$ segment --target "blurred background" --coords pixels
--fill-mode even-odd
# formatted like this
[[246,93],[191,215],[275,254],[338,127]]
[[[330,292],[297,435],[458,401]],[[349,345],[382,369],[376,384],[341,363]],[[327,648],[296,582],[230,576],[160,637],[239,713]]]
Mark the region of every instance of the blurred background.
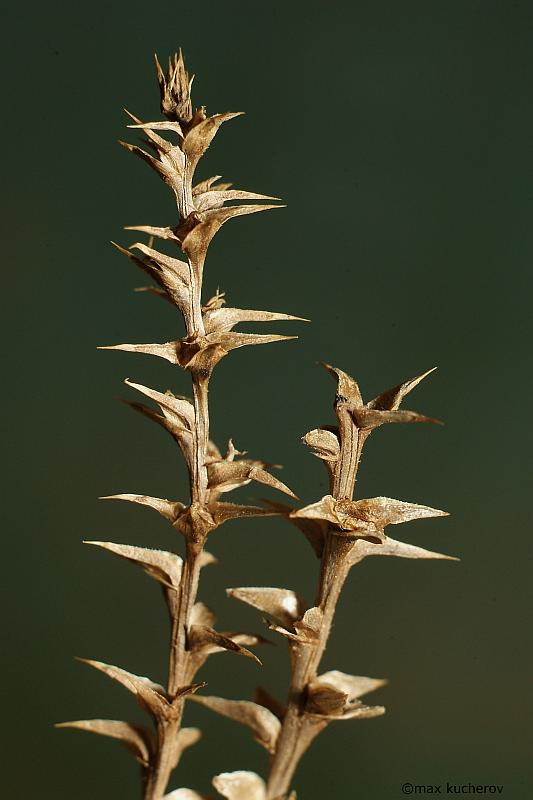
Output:
[[[531,760],[531,534],[528,530],[531,452],[530,396],[532,205],[532,3],[483,0],[347,2],[118,2],[107,4],[32,3],[3,10],[4,262],[4,532],[4,796],[86,800],[139,797],[137,768],[130,756],[111,740],[51,728],[55,721],[96,717],[141,720],[131,695],[72,657],[92,657],[162,681],[166,677],[167,618],[157,585],[128,565],[81,544],[81,539],[101,539],[162,548],[182,547],[170,528],[151,511],[97,502],[97,496],[129,491],[186,500],[186,477],[179,453],[164,433],[116,400],[132,396],[122,378],[187,394],[188,376],[155,358],[95,351],[99,343],[166,341],[182,333],[181,319],[155,297],[131,291],[146,279],[107,242],[132,243],[126,224],[175,224],[173,197],[147,166],[118,147],[117,139],[137,140],[121,108],[147,119],[160,118],[152,53],[165,57],[180,45],[195,79],[193,101],[209,111],[244,110],[247,115],[224,125],[200,166],[198,178],[220,173],[235,186],[283,197],[288,209],[231,221],[215,239],[208,256],[204,297],[225,289],[230,305],[283,311],[311,318],[312,324],[275,325],[268,331],[300,334],[300,340],[234,352],[216,370],[211,389],[212,434],[223,448],[228,437],[253,456],[285,465],[281,476],[307,504],[327,492],[326,472],[299,441],[307,430],[332,421],[333,381],[315,362],[326,359],[356,377],[366,398],[437,364],[439,368],[410,398],[405,407],[446,420],[446,426],[386,426],[372,437],[361,464],[359,497],[383,495],[448,509],[450,518],[417,522],[393,531],[396,538],[461,557],[461,563],[370,559],[350,574],[323,667],[391,679],[371,700],[388,706],[384,718],[329,726],[303,762],[294,782],[301,800],[335,797],[400,798],[402,782],[504,784],[504,797],[526,798],[533,788]],[[230,523],[214,534],[210,548],[221,562],[205,572],[199,598],[217,609],[220,629],[264,630],[259,614],[225,597],[226,586],[271,585],[295,589],[312,601],[318,564],[304,536],[280,520]],[[266,755],[245,729],[195,706],[187,710],[187,723],[201,726],[205,738],[186,754],[171,784],[209,792],[212,774],[238,769],[266,770]],[[248,700],[259,683],[283,699],[289,677],[286,647],[281,643],[263,650],[264,668],[228,654],[213,656],[202,674],[212,694]],[[230,498],[246,502],[269,493],[251,485]]]

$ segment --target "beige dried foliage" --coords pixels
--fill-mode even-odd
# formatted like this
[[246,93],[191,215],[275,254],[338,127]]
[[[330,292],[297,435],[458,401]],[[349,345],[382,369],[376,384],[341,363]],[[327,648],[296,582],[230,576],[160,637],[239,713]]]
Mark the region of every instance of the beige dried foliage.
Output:
[[118,740],[133,754],[143,767],[148,766],[154,742],[151,731],[122,721],[101,719],[81,720],[59,723],[54,727],[61,728],[71,728],[86,731]]
[[213,780],[213,785],[222,796],[228,800],[265,800],[266,796],[266,787],[262,778],[255,773],[248,771],[237,771],[230,773],[223,773],[216,776]]
[[180,585],[183,565],[183,560],[174,553],[169,552],[107,542],[88,541],[84,543],[100,547],[125,559],[140,566],[146,573],[171,590],[177,591]]
[[[170,619],[168,675],[164,685],[100,661],[80,659],[132,692],[153,723],[153,731],[118,720],[80,720],[58,724],[114,738],[127,747],[141,765],[144,800],[203,800],[207,797],[188,787],[169,791],[171,776],[185,750],[200,740],[200,730],[181,726],[186,697],[249,728],[256,741],[270,753],[269,774],[263,777],[245,770],[219,774],[212,781],[217,792],[228,800],[297,800],[291,783],[301,758],[318,734],[333,721],[374,718],[384,713],[383,705],[366,705],[360,697],[383,687],[386,680],[351,675],[337,670],[318,673],[333,621],[337,602],[350,569],[371,555],[419,559],[454,559],[387,537],[387,526],[446,514],[430,507],[382,497],[358,500],[353,497],[362,450],[372,431],[388,423],[439,422],[418,412],[400,409],[401,402],[433,369],[403,382],[364,403],[358,383],[343,370],[323,363],[336,382],[335,422],[309,431],[302,440],[325,465],[331,486],[328,495],[299,507],[268,499],[259,506],[226,502],[221,497],[254,481],[298,500],[291,488],[270,473],[276,465],[249,456],[230,441],[224,454],[210,437],[208,385],[215,366],[234,350],[296,338],[282,334],[234,331],[240,323],[303,322],[307,319],[284,312],[227,307],[224,291],[202,301],[202,287],[206,257],[213,238],[228,220],[282,207],[272,195],[237,189],[217,176],[195,180],[196,168],[223,124],[239,116],[241,111],[207,115],[204,106],[193,108],[189,75],[180,50],[164,70],[155,58],[163,120],[144,121],[128,111],[130,130],[144,137],[144,147],[121,141],[125,149],[145,162],[171,190],[177,206],[177,218],[164,225],[142,224],[126,228],[149,239],[115,248],[154,282],[136,291],[156,294],[177,309],[186,324],[184,337],[159,343],[106,344],[99,349],[155,356],[189,374],[191,397],[160,391],[128,379],[125,384],[149,403],[127,400],[128,405],[166,430],[182,452],[188,472],[189,498],[181,501],[130,493],[111,494],[102,499],[125,501],[155,510],[181,535],[184,557],[173,552],[102,541],[88,541],[136,565],[162,585]],[[315,600],[310,606],[294,590],[269,587],[230,588],[227,594],[266,615],[267,626],[286,641],[290,656],[291,677],[286,705],[279,702],[264,688],[257,689],[255,702],[195,694],[206,685],[194,679],[210,655],[230,652],[261,663],[250,648],[268,641],[254,633],[215,630],[216,614],[197,598],[201,569],[217,560],[204,548],[208,535],[230,520],[280,515],[305,535],[321,564]]]
[[230,700],[212,696],[198,695],[190,698],[196,702],[224,716],[242,724],[249,728],[252,732],[256,741],[270,752],[274,752],[275,746],[281,727],[279,719],[267,708],[251,701],[242,701]]
[[[317,501],[300,508],[269,501],[268,506],[304,532],[321,562],[320,577],[315,605],[307,610],[291,590],[251,588],[229,590],[230,595],[255,607],[273,620],[268,626],[285,637],[289,645],[292,678],[286,708],[273,699],[262,689],[257,699],[270,709],[282,724],[275,740],[264,796],[265,800],[287,799],[294,773],[303,754],[318,734],[332,721],[375,718],[382,715],[386,709],[380,705],[367,705],[360,698],[367,693],[383,687],[386,680],[349,675],[334,669],[319,676],[318,669],[327,642],[340,592],[350,569],[369,555],[389,555],[407,558],[448,559],[453,558],[388,538],[386,531],[387,526],[430,517],[447,516],[445,512],[430,507],[383,497],[353,500],[353,494],[363,446],[374,429],[386,423],[411,422],[436,422],[433,418],[415,412],[399,410],[401,402],[432,370],[402,383],[365,404],[357,382],[344,371],[324,364],[337,382],[335,409],[338,424],[315,429],[304,436],[303,441],[325,465],[330,479],[331,493]],[[219,703],[212,703],[211,707],[218,711]]]

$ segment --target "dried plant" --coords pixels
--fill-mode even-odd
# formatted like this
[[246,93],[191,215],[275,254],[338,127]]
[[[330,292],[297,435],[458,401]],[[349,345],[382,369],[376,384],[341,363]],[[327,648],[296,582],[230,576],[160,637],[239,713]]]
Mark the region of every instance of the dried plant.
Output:
[[[130,127],[144,133],[149,151],[125,142],[120,144],[146,162],[174,192],[179,218],[174,226],[133,225],[127,229],[148,234],[148,242],[116,247],[156,282],[142,290],[155,293],[175,306],[183,316],[187,335],[175,342],[113,345],[104,348],[158,356],[190,373],[193,400],[126,380],[127,385],[156,404],[159,411],[136,401],[129,405],[164,428],[180,447],[188,469],[190,496],[188,503],[134,494],[116,494],[103,499],[122,500],[149,507],[160,513],[184,538],[184,559],[172,552],[101,541],[88,542],[136,565],[161,584],[171,623],[167,686],[99,661],[80,659],[131,691],[153,722],[151,729],[116,720],[81,720],[59,724],[118,739],[131,751],[141,766],[144,800],[200,800],[204,796],[190,789],[178,789],[166,794],[170,777],[184,750],[199,741],[200,730],[180,725],[186,698],[247,726],[271,756],[267,780],[247,770],[221,774],[212,781],[218,793],[229,800],[295,800],[290,786],[299,761],[313,740],[331,721],[372,718],[385,712],[382,706],[367,706],[359,698],[384,685],[385,680],[350,675],[336,670],[318,674],[341,589],[352,566],[372,555],[441,559],[451,558],[391,539],[385,533],[386,526],[446,514],[436,509],[383,497],[352,499],[363,446],[373,430],[386,423],[437,422],[416,412],[399,409],[401,402],[430,372],[409,380],[364,404],[356,381],[339,369],[323,364],[336,381],[335,408],[338,424],[310,431],[303,440],[328,469],[331,494],[301,508],[266,500],[262,506],[239,505],[222,500],[220,496],[255,480],[297,499],[293,492],[266,469],[274,466],[237,451],[230,439],[224,456],[209,437],[208,387],[214,366],[233,349],[296,338],[282,335],[241,333],[233,331],[240,322],[307,321],[285,313],[228,308],[220,291],[202,306],[203,269],[209,244],[224,223],[234,217],[281,207],[277,198],[232,188],[218,176],[193,183],[196,168],[222,124],[240,114],[229,112],[207,117],[204,106],[193,111],[188,76],[181,52],[169,61],[166,73],[155,58],[164,120],[145,123],[130,113]],[[267,515],[284,517],[306,535],[321,563],[315,604],[310,607],[292,590],[264,587],[229,588],[229,595],[263,612],[269,628],[284,637],[290,650],[291,679],[286,707],[261,688],[254,701],[232,700],[196,693],[205,686],[195,676],[211,654],[227,651],[259,661],[248,648],[265,641],[258,634],[215,631],[215,614],[197,599],[200,569],[216,559],[204,549],[208,536],[227,520]],[[155,237],[182,251],[186,260],[153,248]],[[252,201],[245,204],[225,205],[234,201]]]

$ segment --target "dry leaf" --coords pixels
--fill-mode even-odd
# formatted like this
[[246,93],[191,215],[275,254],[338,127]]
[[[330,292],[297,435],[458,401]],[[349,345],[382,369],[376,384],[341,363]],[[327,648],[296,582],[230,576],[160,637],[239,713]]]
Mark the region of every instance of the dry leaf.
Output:
[[125,384],[138,391],[158,404],[166,418],[173,422],[185,427],[190,431],[194,430],[195,424],[195,416],[194,407],[191,401],[187,398],[173,395],[170,391],[162,393],[145,386],[133,382],[125,378]]
[[149,763],[152,746],[151,732],[142,727],[116,720],[94,719],[72,721],[56,724],[56,728],[74,728],[119,740],[136,758],[145,768]]
[[238,701],[203,695],[197,695],[189,698],[226,717],[245,725],[251,729],[257,742],[266,748],[269,752],[273,753],[280,728],[280,722],[268,709],[250,701]]
[[221,114],[217,114],[201,121],[198,125],[192,127],[185,137],[182,144],[182,149],[188,161],[191,177],[199,160],[205,153],[216,134],[221,124],[227,121],[243,114],[243,112],[226,112]]
[[243,587],[226,589],[228,595],[245,603],[267,614],[291,630],[295,621],[301,617],[306,608],[305,601],[293,591],[284,589],[259,587]]
[[334,462],[338,461],[340,454],[340,445],[338,437],[331,430],[321,429],[314,429],[306,434],[301,440],[314,451],[314,455],[327,462]]
[[144,495],[128,494],[118,494],[100,497],[101,500],[120,500],[130,502],[148,507],[155,510],[173,524],[179,515],[186,507],[183,503],[160,498],[156,498]]
[[240,309],[235,308],[223,307],[205,312],[203,316],[206,333],[225,332],[230,332],[235,325],[244,322],[262,322],[285,321],[310,321],[303,318],[283,313]]
[[[190,428],[186,414],[189,413],[187,407],[188,402],[183,398],[178,398],[168,394],[163,394],[147,389],[152,395],[160,395],[161,399],[160,407],[164,414],[160,415],[145,405],[133,402],[126,401],[129,406],[163,427],[179,445],[190,471],[194,470],[194,451],[195,433]],[[144,394],[145,387],[141,387],[126,380],[126,383]],[[174,405],[173,400],[181,402]]]
[[207,655],[225,650],[250,658],[261,665],[261,662],[256,655],[230,638],[206,625],[193,624],[189,629],[188,634],[188,649],[194,653],[198,652],[201,655]]
[[388,390],[376,397],[367,404],[370,409],[385,410],[397,410],[405,396],[409,393],[423,380],[428,376],[435,371],[435,367]]
[[447,512],[420,505],[405,502],[383,497],[354,501],[343,499],[338,501],[330,495],[326,495],[318,502],[292,512],[292,518],[301,518],[316,519],[330,523],[339,534],[369,539],[379,543],[385,540],[384,528],[390,524],[396,524],[420,518],[446,516]]
[[201,277],[206,254],[211,241],[223,224],[233,217],[284,207],[280,205],[266,204],[257,205],[248,205],[234,206],[202,212],[194,215],[195,219],[191,221],[187,221],[187,225],[180,228],[175,229],[175,235],[179,238],[182,249],[194,264],[198,275]]
[[430,370],[379,395],[368,403],[364,405],[358,384],[354,379],[341,370],[324,363],[323,365],[337,381],[337,393],[336,404],[341,403],[349,410],[358,428],[369,432],[380,425],[388,423],[429,422],[438,423],[439,421],[411,411],[401,411],[397,410],[404,396],[434,370]]
[[103,662],[87,659],[78,659],[82,662],[102,672],[122,685],[131,692],[136,695],[143,708],[145,709],[156,718],[166,718],[169,714],[171,706],[166,697],[165,689],[160,685],[155,683],[148,678],[135,675],[113,665],[106,664]]
[[284,484],[257,465],[256,462],[250,462],[247,458],[237,461],[220,461],[209,464],[207,468],[210,489],[214,489],[218,493],[227,492],[245,485],[253,480],[278,490],[292,497],[296,498],[295,494]]
[[273,516],[279,513],[273,509],[251,506],[245,506],[231,503],[216,501],[209,506],[210,512],[217,526],[219,526],[229,520],[265,516]]
[[[170,301],[175,305],[185,314],[187,310],[190,295],[191,279],[191,268],[186,262],[169,256],[139,242],[132,244],[128,250],[115,243],[111,243],[124,255],[152,278],[165,293]],[[133,249],[138,250],[145,258],[137,256],[130,251]]]
[[358,698],[362,695],[381,687],[386,681],[379,679],[374,679],[352,676],[336,671],[332,671],[315,678],[307,687],[307,698],[306,709],[309,714],[314,715],[331,720],[359,718],[370,718],[382,715],[386,710],[381,706],[365,706]]
[[193,199],[196,212],[200,212],[223,207],[224,203],[235,200],[281,200],[279,198],[243,190],[225,189],[215,186],[208,190],[201,192],[193,190]]
[[141,566],[146,573],[170,589],[177,590],[180,584],[183,565],[183,560],[176,554],[169,552],[107,542],[87,541],[83,543],[100,547]]
[[386,537],[385,541],[381,544],[376,546],[367,541],[360,539],[356,541],[350,555],[350,561],[353,565],[357,563],[367,556],[393,556],[411,559],[433,559],[459,561],[459,558],[434,552]]
[[350,675],[336,670],[331,670],[317,677],[315,683],[324,686],[330,686],[340,692],[344,693],[350,701],[357,699],[366,694],[376,690],[384,686],[388,683],[387,679],[380,679],[357,676]]
[[218,793],[228,800],[266,800],[266,786],[262,778],[255,773],[248,771],[236,771],[229,773],[223,773],[214,777],[212,783]]

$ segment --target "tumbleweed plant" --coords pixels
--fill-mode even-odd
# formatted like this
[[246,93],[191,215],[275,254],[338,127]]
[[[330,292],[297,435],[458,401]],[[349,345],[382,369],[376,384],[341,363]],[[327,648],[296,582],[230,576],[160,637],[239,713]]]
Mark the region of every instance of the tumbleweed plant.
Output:
[[[133,754],[141,766],[143,800],[200,800],[204,796],[192,789],[169,790],[169,780],[185,749],[200,739],[199,729],[181,727],[185,702],[190,699],[248,727],[271,757],[264,778],[248,770],[218,774],[212,781],[218,793],[229,800],[285,800],[296,797],[291,784],[300,759],[317,735],[332,721],[373,718],[384,713],[382,705],[368,706],[360,698],[384,685],[384,679],[355,676],[335,670],[318,674],[339,596],[350,569],[370,555],[439,559],[451,558],[391,539],[385,532],[387,526],[446,513],[428,507],[386,498],[352,499],[363,447],[375,429],[389,423],[437,422],[429,417],[399,408],[403,400],[430,372],[406,381],[365,403],[356,381],[340,369],[323,364],[335,381],[335,423],[308,432],[302,440],[327,467],[331,493],[303,507],[268,501],[259,506],[240,505],[221,499],[229,492],[256,480],[297,500],[293,492],[266,469],[272,466],[238,451],[230,440],[224,455],[210,438],[208,392],[212,372],[221,359],[242,346],[266,344],[296,337],[235,332],[238,323],[304,320],[286,313],[228,308],[220,291],[203,303],[202,292],[204,265],[210,242],[225,222],[235,217],[281,207],[277,198],[232,188],[218,176],[195,181],[196,168],[222,124],[239,115],[231,112],[207,116],[203,106],[193,110],[189,77],[181,53],[170,59],[166,73],[155,59],[164,120],[146,123],[131,114],[130,128],[144,134],[147,149],[121,141],[125,148],[145,161],[174,193],[178,214],[175,224],[164,227],[144,225],[127,228],[148,236],[148,240],[117,248],[155,282],[144,288],[174,305],[183,317],[186,335],[174,342],[112,345],[104,348],[158,356],[190,373],[192,399],[167,391],[163,392],[126,380],[127,385],[158,408],[134,400],[130,406],[165,429],[181,449],[189,475],[188,503],[135,494],[120,494],[106,497],[151,507],[164,517],[184,541],[183,554],[103,541],[88,542],[135,564],[160,583],[171,622],[166,686],[117,667],[96,660],[80,659],[131,691],[153,723],[147,728],[120,721],[97,719],[61,723],[59,727],[73,727],[120,740]],[[211,654],[227,651],[259,661],[249,648],[264,641],[258,634],[217,632],[214,613],[197,599],[201,569],[214,560],[205,547],[208,537],[226,521],[257,516],[282,516],[306,536],[320,563],[315,601],[310,607],[291,589],[252,587],[229,588],[228,595],[261,611],[270,629],[287,641],[290,657],[290,682],[286,704],[279,703],[265,689],[258,690],[254,701],[205,695],[197,673]],[[155,250],[154,238],[167,243]]]

